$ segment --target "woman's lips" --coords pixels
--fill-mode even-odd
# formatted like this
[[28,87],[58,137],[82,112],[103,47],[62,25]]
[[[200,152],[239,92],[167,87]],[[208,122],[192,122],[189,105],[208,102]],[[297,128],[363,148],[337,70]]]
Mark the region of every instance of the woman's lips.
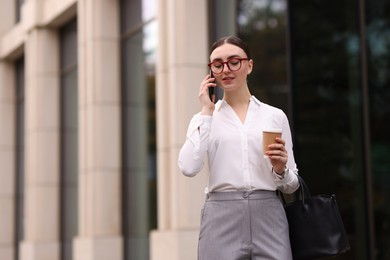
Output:
[[226,82],[231,81],[235,78],[231,77],[225,77],[221,79],[223,80],[222,81]]

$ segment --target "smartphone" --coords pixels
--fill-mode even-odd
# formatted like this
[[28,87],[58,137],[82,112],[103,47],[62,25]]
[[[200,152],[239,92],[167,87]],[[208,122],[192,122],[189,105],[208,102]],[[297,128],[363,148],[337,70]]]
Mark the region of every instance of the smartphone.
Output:
[[[209,93],[209,97],[212,102],[215,102],[215,87],[209,87],[208,89]],[[210,69],[209,75],[210,73],[210,78],[214,78],[212,71]]]

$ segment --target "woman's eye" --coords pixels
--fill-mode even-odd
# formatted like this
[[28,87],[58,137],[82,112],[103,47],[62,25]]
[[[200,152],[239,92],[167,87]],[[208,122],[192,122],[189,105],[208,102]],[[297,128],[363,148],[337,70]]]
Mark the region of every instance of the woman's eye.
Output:
[[239,60],[231,60],[230,62],[229,60],[229,64],[234,65],[235,65],[239,64]]

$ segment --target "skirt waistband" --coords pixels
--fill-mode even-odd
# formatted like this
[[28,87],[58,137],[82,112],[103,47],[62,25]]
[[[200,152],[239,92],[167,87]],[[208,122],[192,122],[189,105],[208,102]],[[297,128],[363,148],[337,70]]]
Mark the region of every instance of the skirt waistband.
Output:
[[256,200],[257,199],[265,199],[276,198],[278,197],[276,191],[264,190],[252,190],[248,191],[243,191],[221,192],[211,192],[207,194],[207,200],[211,201],[232,200],[252,199]]

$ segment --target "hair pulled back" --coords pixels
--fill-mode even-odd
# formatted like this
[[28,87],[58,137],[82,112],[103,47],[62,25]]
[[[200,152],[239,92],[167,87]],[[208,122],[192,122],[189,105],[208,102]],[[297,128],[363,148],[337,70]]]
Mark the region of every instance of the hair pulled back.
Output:
[[213,44],[211,47],[210,52],[210,54],[217,48],[225,44],[231,44],[236,46],[240,48],[246,53],[248,59],[249,58],[250,60],[250,52],[248,47],[246,43],[241,39],[235,36],[227,36],[219,39],[215,42]]

